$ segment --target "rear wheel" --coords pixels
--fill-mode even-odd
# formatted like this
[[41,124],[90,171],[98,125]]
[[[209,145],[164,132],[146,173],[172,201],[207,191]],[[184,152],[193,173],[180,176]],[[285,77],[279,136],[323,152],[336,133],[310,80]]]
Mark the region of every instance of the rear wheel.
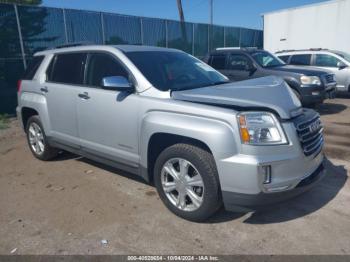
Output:
[[181,217],[193,221],[202,221],[208,218],[216,212],[221,207],[221,201],[218,176],[215,163],[211,154],[205,150],[201,148],[187,144],[176,144],[162,151],[155,164],[154,174],[155,184],[160,197],[165,204],[172,212]]
[[46,136],[39,117],[36,115],[30,117],[27,122],[26,129],[27,140],[31,151],[35,157],[41,160],[49,160],[57,156],[58,152],[59,152],[58,149],[52,147],[48,144]]

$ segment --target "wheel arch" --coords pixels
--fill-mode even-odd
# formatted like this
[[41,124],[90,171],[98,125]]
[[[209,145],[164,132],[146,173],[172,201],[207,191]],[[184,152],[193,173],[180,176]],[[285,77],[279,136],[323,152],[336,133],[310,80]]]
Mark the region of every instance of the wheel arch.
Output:
[[50,125],[50,121],[48,113],[47,103],[46,98],[42,95],[38,95],[40,94],[26,92],[21,95],[20,103],[20,109],[22,121],[24,129],[26,128],[26,122],[29,118],[29,117],[33,115],[37,115],[39,116],[46,134],[49,135],[49,134],[51,130]]
[[175,144],[181,143],[188,144],[199,147],[208,152],[212,154],[211,150],[206,143],[197,139],[191,137],[174,134],[158,132],[153,134],[150,138],[148,143],[147,152],[148,181],[153,183],[153,176],[154,164],[157,158],[162,151],[171,146]]
[[32,108],[28,107],[22,107],[21,112],[21,117],[23,126],[25,131],[26,131],[26,128],[28,120],[31,116],[38,115],[39,115],[38,111]]
[[140,162],[141,174],[144,179],[148,181],[152,181],[154,163],[159,153],[166,148],[176,143],[186,143],[194,145],[206,150],[212,154],[215,161],[234,155],[238,150],[238,145],[237,141],[241,139],[235,136],[232,126],[225,122],[207,117],[200,117],[187,114],[181,114],[166,112],[151,112],[142,121],[140,129],[139,143],[140,147]]

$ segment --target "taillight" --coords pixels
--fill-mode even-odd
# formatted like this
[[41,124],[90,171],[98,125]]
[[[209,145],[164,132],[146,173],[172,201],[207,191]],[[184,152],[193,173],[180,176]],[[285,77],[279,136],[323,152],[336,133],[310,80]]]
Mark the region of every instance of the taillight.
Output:
[[21,86],[22,80],[18,80],[17,85],[17,92],[19,93],[21,90]]

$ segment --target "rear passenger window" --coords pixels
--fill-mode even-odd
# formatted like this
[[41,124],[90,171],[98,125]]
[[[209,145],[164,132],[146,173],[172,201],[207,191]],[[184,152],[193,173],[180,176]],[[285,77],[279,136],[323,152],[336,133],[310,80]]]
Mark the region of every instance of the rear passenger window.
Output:
[[293,55],[290,61],[290,64],[295,65],[310,65],[311,57],[311,55],[309,54],[302,54],[300,55]]
[[27,80],[32,80],[36,72],[44,58],[44,56],[34,56],[27,67],[22,78],[22,79]]
[[86,58],[86,53],[71,53],[69,54],[58,54],[52,61],[48,69],[47,74],[47,80],[51,82],[71,84],[83,84],[84,65]]
[[226,56],[224,55],[213,55],[215,56],[211,56],[210,63],[210,65],[214,68],[218,70],[223,69],[225,69],[226,65]]
[[288,63],[288,61],[290,57],[291,56],[287,55],[285,56],[278,56],[278,58],[279,58],[286,63]]
[[101,86],[102,80],[104,77],[117,76],[122,76],[128,79],[129,78],[129,74],[127,71],[115,58],[108,54],[102,53],[94,53],[90,55],[88,65],[87,73],[86,75],[87,85],[91,86],[95,86],[97,87]]

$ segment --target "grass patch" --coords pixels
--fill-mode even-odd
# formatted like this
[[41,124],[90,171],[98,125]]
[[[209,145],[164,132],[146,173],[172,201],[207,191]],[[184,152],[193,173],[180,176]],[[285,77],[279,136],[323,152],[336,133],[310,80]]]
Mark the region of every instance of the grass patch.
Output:
[[5,129],[9,127],[9,116],[6,114],[0,114],[0,130],[3,129]]

